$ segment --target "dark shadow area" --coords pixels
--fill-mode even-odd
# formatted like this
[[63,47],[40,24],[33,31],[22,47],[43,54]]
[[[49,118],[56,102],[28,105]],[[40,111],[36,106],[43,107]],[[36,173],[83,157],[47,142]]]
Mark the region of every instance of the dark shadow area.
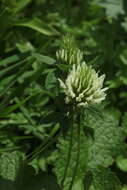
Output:
[[[24,165],[19,171],[19,173],[15,182],[14,183],[15,188],[16,186],[16,190],[60,190],[58,185],[57,185],[55,176],[51,175],[51,171],[48,173],[42,173],[41,171],[41,173],[37,175],[36,176],[34,171],[31,167]],[[7,189],[10,190],[12,189]]]
[[0,190],[16,190],[16,187],[15,189],[14,185],[13,181],[4,179],[0,177]]

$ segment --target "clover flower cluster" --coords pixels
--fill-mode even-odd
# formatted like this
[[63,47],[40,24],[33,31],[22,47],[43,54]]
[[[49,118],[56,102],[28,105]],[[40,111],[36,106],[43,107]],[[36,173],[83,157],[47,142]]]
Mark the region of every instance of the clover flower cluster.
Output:
[[[73,104],[77,106],[78,107],[87,107],[90,105],[96,104],[99,103],[105,99],[106,94],[105,91],[109,88],[103,88],[103,84],[105,77],[105,75],[103,75],[99,76],[97,72],[90,66],[86,65],[86,63],[85,62],[81,62],[83,57],[83,56],[80,50],[76,48],[73,51],[73,48],[68,51],[67,52],[67,48],[57,51],[57,58],[61,59],[68,63],[69,64],[71,64],[71,68],[67,77],[65,81],[64,82],[60,79],[58,79],[60,83],[60,85],[64,92],[66,96],[65,102],[68,104]],[[70,54],[67,53],[69,52]]]

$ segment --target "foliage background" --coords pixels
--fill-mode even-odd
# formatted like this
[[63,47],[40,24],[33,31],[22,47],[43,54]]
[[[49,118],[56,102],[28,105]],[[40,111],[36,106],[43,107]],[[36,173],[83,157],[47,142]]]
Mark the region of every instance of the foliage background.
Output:
[[[59,90],[57,78],[59,74],[58,70],[65,70],[64,65],[60,67],[57,63],[55,54],[61,45],[61,38],[64,34],[69,33],[75,37],[79,48],[83,51],[85,60],[88,64],[92,64],[99,71],[106,74],[106,80],[105,84],[109,87],[107,98],[103,105],[106,119],[102,123],[101,119],[94,127],[94,115],[93,119],[89,118],[87,125],[93,128],[95,135],[95,143],[92,148],[96,154],[94,158],[90,161],[90,165],[95,166],[101,165],[100,172],[101,174],[99,179],[99,171],[94,171],[93,180],[95,185],[90,186],[90,190],[116,190],[122,188],[125,190],[127,175],[126,145],[127,125],[127,64],[127,4],[126,0],[71,0],[65,1],[61,0],[57,1],[51,0],[1,0],[0,5],[0,108],[0,180],[0,188],[3,190],[19,190],[24,188],[25,190],[59,189],[58,183],[54,173],[56,173],[57,179],[61,178],[59,170],[62,166],[56,160],[57,155],[56,146],[57,139],[60,143],[62,140],[58,139],[61,129],[65,135],[68,127],[68,121],[64,114],[66,110],[63,99],[59,94]],[[79,183],[76,189],[89,189],[89,184],[83,185]],[[111,186],[116,175],[119,181],[116,186]],[[66,154],[66,149],[59,143],[58,147]],[[110,177],[110,172],[115,172],[115,177]],[[111,170],[107,175],[107,169],[105,172],[105,167]],[[56,165],[56,172],[54,172],[54,165]],[[100,130],[97,127],[102,126]],[[103,180],[100,178],[104,175]],[[93,163],[96,159],[97,163]]]

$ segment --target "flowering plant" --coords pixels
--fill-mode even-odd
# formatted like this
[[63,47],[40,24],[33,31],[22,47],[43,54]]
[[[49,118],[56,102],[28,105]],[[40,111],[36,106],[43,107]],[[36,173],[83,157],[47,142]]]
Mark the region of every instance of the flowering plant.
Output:
[[[69,47],[63,49],[58,51],[57,54],[57,58],[63,60],[72,65],[68,75],[64,82],[60,79],[58,79],[60,83],[60,85],[66,95],[65,101],[67,104],[72,103],[77,106],[80,107],[86,107],[89,105],[99,103],[103,100],[104,100],[106,95],[105,91],[109,88],[103,88],[103,84],[105,76],[104,74],[100,76],[98,76],[98,74],[92,67],[87,65],[85,62],[81,62],[83,55],[81,51],[76,47],[73,49],[71,46],[69,39],[68,40],[66,36],[66,44],[67,42],[69,43]],[[72,43],[72,39],[71,37],[71,41]],[[69,48],[70,46],[70,50]],[[71,54],[72,52],[72,56]],[[75,61],[74,59],[75,57]]]

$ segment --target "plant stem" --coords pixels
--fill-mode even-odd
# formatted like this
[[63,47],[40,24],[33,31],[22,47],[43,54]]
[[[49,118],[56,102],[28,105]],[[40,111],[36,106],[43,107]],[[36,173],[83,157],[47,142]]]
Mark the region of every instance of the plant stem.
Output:
[[72,178],[71,184],[70,185],[69,190],[71,190],[74,183],[75,178],[77,173],[79,163],[80,153],[80,138],[81,128],[80,130],[81,127],[79,123],[77,130],[77,156],[76,163],[74,171]]
[[63,189],[65,178],[66,180],[67,172],[70,162],[71,158],[72,147],[73,143],[73,135],[74,121],[74,110],[73,108],[70,112],[70,125],[71,129],[70,134],[70,140],[69,149],[67,157],[67,162],[64,173],[63,179],[61,185]]

